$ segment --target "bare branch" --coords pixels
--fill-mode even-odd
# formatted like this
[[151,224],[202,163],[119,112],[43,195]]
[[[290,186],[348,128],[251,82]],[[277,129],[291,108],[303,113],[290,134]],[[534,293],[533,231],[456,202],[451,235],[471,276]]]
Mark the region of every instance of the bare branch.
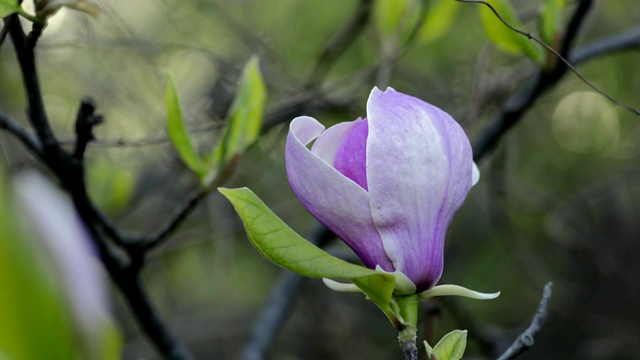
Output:
[[605,38],[577,48],[571,51],[568,58],[571,63],[576,64],[588,61],[596,57],[622,51],[635,50],[640,50],[640,25],[624,32],[610,36]]
[[[560,67],[556,66],[550,73],[553,78],[557,72],[558,76],[563,75],[567,68],[573,72],[582,81],[595,91],[612,102],[636,115],[640,115],[640,110],[633,107],[613,97],[597,86],[581,74],[565,57],[569,50],[572,41],[564,41],[559,52],[539,39],[531,33],[520,30],[509,23],[495,10],[491,4],[481,0],[456,0],[460,2],[482,4],[489,7],[499,20],[512,30],[534,41],[556,56],[565,66]],[[568,25],[566,39],[574,39],[571,35],[576,34],[579,27],[590,6],[591,0],[582,0],[579,4],[575,13]]]
[[0,31],[0,50],[2,46],[2,45],[6,39],[9,29],[8,23],[14,18],[9,18],[8,20],[4,22],[2,29]]
[[514,342],[497,360],[510,360],[515,358],[519,355],[533,346],[535,341],[535,337],[542,327],[548,312],[549,304],[552,293],[553,284],[550,282],[545,285],[542,298],[530,325],[527,329],[518,336]]
[[168,238],[179,226],[197,206],[209,193],[208,191],[198,188],[190,193],[185,203],[175,210],[170,220],[156,234],[152,235],[147,239],[141,240],[144,243],[140,246],[146,251],[150,250],[159,246],[165,242]]
[[[510,97],[493,122],[487,125],[473,144],[474,161],[478,162],[494,148],[503,135],[521,119],[524,114],[535,102],[539,97],[554,86],[563,76],[566,72],[567,68],[564,62],[558,62],[553,69],[545,71],[539,71],[537,75],[530,81],[523,85],[515,94]],[[577,35],[579,27],[592,4],[592,0],[581,0],[578,5],[567,27],[566,34],[561,49],[570,48],[567,44],[571,44]],[[486,4],[485,2],[472,0],[457,0],[463,2],[476,2]]]
[[42,149],[40,144],[37,139],[19,124],[15,121],[4,114],[0,113],[0,129],[3,129],[12,134],[19,140],[33,153],[40,158],[42,158]]
[[313,87],[321,84],[332,66],[335,62],[353,42],[363,30],[369,21],[372,7],[372,0],[361,0],[350,20],[342,28],[327,45],[319,56],[313,71],[309,78],[307,87]]
[[95,114],[96,103],[91,97],[86,97],[81,100],[81,104],[77,114],[75,125],[76,131],[76,145],[73,157],[80,161],[83,159],[87,144],[94,139],[93,131],[93,127],[103,122],[103,118],[100,116]]
[[[257,321],[253,328],[251,335],[240,356],[240,360],[262,360],[266,359],[269,351],[280,331],[293,311],[297,296],[305,278],[297,274],[285,270],[274,288]],[[321,247],[336,236],[325,227],[318,224],[311,236],[310,242]]]

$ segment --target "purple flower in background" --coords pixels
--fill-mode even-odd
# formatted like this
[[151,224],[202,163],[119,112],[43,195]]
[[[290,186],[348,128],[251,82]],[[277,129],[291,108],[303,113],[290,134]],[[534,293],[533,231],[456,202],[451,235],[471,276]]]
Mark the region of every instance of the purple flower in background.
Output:
[[[427,103],[389,88],[384,92],[374,87],[367,102],[367,118],[338,124],[328,129],[311,117],[298,117],[292,121],[286,145],[286,165],[289,182],[294,192],[311,214],[348,244],[369,269],[379,267],[388,272],[400,271],[415,284],[418,292],[430,289],[438,282],[443,270],[443,256],[445,235],[450,222],[479,176],[473,161],[470,143],[462,128],[447,113]],[[305,147],[315,139],[311,150]]]
[[106,279],[86,231],[70,201],[56,188],[41,175],[34,172],[28,172],[19,176],[15,182],[16,195],[26,214],[27,219],[34,230],[34,234],[50,259],[57,279],[58,279],[76,322],[87,341],[99,341],[107,323],[111,322],[109,311]]

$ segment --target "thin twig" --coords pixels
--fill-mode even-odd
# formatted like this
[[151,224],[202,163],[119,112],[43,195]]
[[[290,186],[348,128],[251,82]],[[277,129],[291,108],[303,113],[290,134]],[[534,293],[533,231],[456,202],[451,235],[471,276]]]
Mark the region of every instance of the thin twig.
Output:
[[[558,62],[552,69],[545,71],[541,71],[528,82],[519,89],[515,94],[510,97],[500,112],[491,123],[487,125],[473,143],[473,147],[474,161],[478,162],[486,156],[497,144],[501,137],[519,121],[527,110],[531,107],[540,96],[555,85],[563,76],[566,72],[567,68],[564,63]],[[566,30],[561,49],[569,49],[574,40],[585,17],[592,4],[592,0],[581,0],[578,5],[571,18]],[[464,2],[476,2],[471,0],[457,0]]]
[[549,304],[552,293],[553,284],[550,282],[545,285],[542,298],[530,325],[527,329],[518,336],[514,342],[497,360],[510,360],[515,358],[522,353],[533,346],[535,341],[535,337],[541,329],[543,325],[548,312]]
[[0,113],[0,129],[5,130],[15,136],[19,140],[33,153],[40,158],[42,158],[42,148],[40,144],[37,139],[19,124],[15,121],[4,114]]
[[80,161],[83,159],[87,144],[95,138],[93,132],[93,127],[103,122],[103,118],[100,116],[95,114],[96,103],[91,97],[85,97],[81,100],[81,104],[77,114],[75,125],[76,133],[76,139],[75,150],[73,156]]
[[[284,271],[277,284],[273,289],[270,296],[262,310],[239,359],[242,360],[264,360],[283,326],[292,312],[301,286],[305,280],[302,276],[288,271]],[[318,224],[318,225],[311,235],[310,242],[321,247],[336,236],[332,232],[323,226]]]
[[156,234],[152,235],[148,238],[143,240],[143,249],[147,251],[157,247],[164,243],[168,238],[168,236],[174,232],[177,228],[209,193],[208,191],[198,188],[190,193],[183,205],[176,209],[170,220]]
[[[488,6],[500,21],[512,30],[532,40],[540,45],[553,54],[570,70],[582,81],[595,91],[612,102],[619,106],[636,115],[640,115],[640,110],[633,107],[615,98],[597,86],[580,73],[565,57],[570,45],[568,42],[564,42],[560,52],[557,51],[539,39],[531,33],[520,30],[509,23],[494,9],[492,5],[482,0],[458,0],[456,1],[467,3],[476,3]],[[574,23],[570,22],[568,32],[576,32],[571,27]],[[585,7],[579,5],[578,10],[585,8]],[[577,29],[581,22],[576,24],[575,24]],[[587,2],[582,0],[581,4]]]
[[578,64],[592,59],[598,56],[605,55],[617,52],[631,50],[640,50],[640,26],[637,26],[628,30],[593,42],[574,49],[570,53],[568,57],[569,61],[574,64]]
[[360,0],[360,1],[353,15],[349,20],[337,33],[322,51],[311,74],[307,83],[307,88],[315,87],[321,83],[331,68],[340,57],[364,29],[369,21],[372,7],[372,0]]
[[5,21],[1,30],[0,31],[0,50],[2,47],[2,45],[6,39],[8,34],[9,29],[8,22],[11,19],[10,17],[9,20]]
[[[342,103],[321,100],[328,95],[339,86],[331,86],[323,92],[316,90],[307,92],[303,92],[304,96],[297,95],[293,98],[277,106],[270,108],[265,117],[265,125],[263,129],[263,133],[269,130],[278,124],[303,112],[316,112],[320,110],[338,110],[349,106],[349,100]],[[630,30],[601,39],[581,46],[571,50],[567,58],[572,64],[577,65],[601,56],[640,48],[640,27],[635,27]],[[168,135],[153,137],[147,137],[136,139],[97,139],[91,142],[91,146],[111,148],[120,148],[141,147],[157,145],[165,145],[169,143]],[[190,134],[194,134],[219,129],[223,126],[217,122],[200,126],[192,127],[188,130]],[[61,140],[60,145],[75,145],[75,140]],[[369,73],[373,72],[373,68],[365,72]]]

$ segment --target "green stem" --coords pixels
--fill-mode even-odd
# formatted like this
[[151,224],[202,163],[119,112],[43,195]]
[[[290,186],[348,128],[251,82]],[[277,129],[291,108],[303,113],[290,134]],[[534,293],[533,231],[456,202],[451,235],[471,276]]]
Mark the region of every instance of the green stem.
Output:
[[45,20],[42,19],[27,12],[21,7],[20,8],[17,12],[19,15],[34,23],[41,24],[39,25],[43,25],[45,24]]
[[418,352],[416,344],[417,332],[418,308],[418,295],[409,295],[407,296],[400,296],[395,299],[398,306],[398,317],[401,323],[399,330],[399,345],[405,357],[405,360],[418,360]]

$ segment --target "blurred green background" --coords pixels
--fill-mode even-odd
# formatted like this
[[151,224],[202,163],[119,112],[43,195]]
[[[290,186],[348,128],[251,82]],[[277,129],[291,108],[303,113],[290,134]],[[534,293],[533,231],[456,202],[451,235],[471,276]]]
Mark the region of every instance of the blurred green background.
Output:
[[[388,85],[443,108],[461,123],[472,141],[513,91],[534,74],[536,65],[523,56],[506,54],[489,43],[483,32],[477,4],[459,4],[451,25],[438,38],[419,37],[396,62],[387,77],[374,67],[385,58],[384,44],[374,25],[369,23],[322,80],[320,97],[306,86],[322,49],[353,14],[359,2],[355,0],[113,1],[99,3],[103,13],[97,21],[81,13],[63,10],[52,19],[37,49],[41,83],[49,116],[58,137],[71,146],[74,137],[73,124],[81,96],[92,95],[107,122],[96,128],[97,141],[87,151],[91,195],[121,227],[148,233],[162,226],[197,183],[195,176],[184,167],[166,139],[163,69],[173,72],[185,118],[199,147],[207,152],[215,143],[241,69],[252,54],[258,54],[268,90],[267,111],[280,122],[266,132],[242,159],[227,187],[248,186],[299,233],[309,235],[316,223],[290,191],[284,169],[283,152],[288,120],[299,115],[313,115],[327,125],[364,116],[367,95],[376,83]],[[497,301],[443,300],[437,304],[439,312],[424,314],[423,328],[433,328],[437,339],[454,328],[471,330],[466,359],[484,358],[489,342],[501,349],[529,324],[547,280],[555,283],[550,315],[534,347],[520,359],[640,359],[640,222],[640,124],[638,118],[602,98],[571,73],[554,89],[542,97],[480,166],[483,175],[454,221],[448,234],[443,283],[452,283],[487,292],[503,291]],[[201,359],[235,359],[240,353],[255,320],[282,270],[263,259],[246,240],[240,221],[225,200],[214,191],[198,208],[166,245],[151,254],[143,276],[163,316],[184,343]],[[292,314],[271,353],[272,359],[399,359],[395,331],[381,313],[361,295],[331,292],[317,279],[306,282]],[[640,107],[640,51],[636,50],[603,56],[580,65],[578,70],[611,95]],[[638,0],[595,1],[577,40],[577,46],[639,26],[640,10]],[[10,41],[0,50],[0,109],[26,125],[25,97]],[[156,357],[115,290],[114,307],[125,338],[124,359],[152,359]],[[12,136],[0,131],[1,162],[11,171],[38,165]],[[544,1],[513,2],[529,30],[536,32],[535,14]],[[348,249],[334,241],[329,248],[342,254]],[[299,108],[290,105],[305,96],[312,98]],[[561,18],[566,21],[575,3],[570,1]],[[275,117],[282,108],[292,116]]]

